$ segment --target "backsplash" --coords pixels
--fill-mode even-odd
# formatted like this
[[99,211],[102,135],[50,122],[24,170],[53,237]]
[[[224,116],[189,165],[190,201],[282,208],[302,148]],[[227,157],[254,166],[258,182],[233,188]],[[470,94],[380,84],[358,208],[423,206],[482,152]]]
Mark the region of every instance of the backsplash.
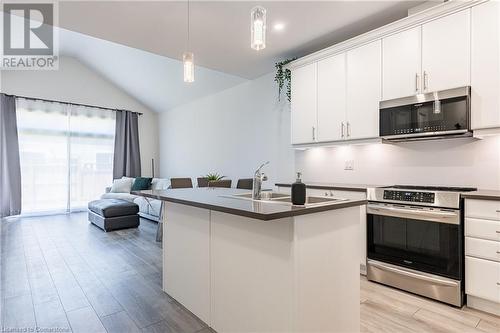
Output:
[[[396,184],[459,185],[474,186],[483,189],[500,189],[500,137],[489,137],[483,140],[471,139],[460,139],[416,142],[395,144],[385,144],[347,145],[343,146],[314,148],[303,151],[297,150],[295,154],[295,166],[297,171],[302,171],[304,182],[362,183],[386,185]],[[347,160],[352,164],[353,170],[345,170]]]

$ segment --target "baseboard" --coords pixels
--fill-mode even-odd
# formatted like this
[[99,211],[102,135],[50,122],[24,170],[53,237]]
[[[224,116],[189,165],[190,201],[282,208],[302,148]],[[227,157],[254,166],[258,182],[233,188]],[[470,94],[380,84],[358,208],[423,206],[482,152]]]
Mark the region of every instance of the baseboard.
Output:
[[487,300],[473,296],[469,295],[467,295],[467,307],[500,316],[500,304]]
[[364,276],[368,275],[367,274],[367,270],[366,265],[360,264],[360,274]]

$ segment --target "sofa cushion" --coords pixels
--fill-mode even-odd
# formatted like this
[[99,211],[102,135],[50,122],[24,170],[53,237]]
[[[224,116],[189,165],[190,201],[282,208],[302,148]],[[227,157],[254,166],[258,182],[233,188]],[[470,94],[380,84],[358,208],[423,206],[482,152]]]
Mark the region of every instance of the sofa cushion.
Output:
[[103,200],[97,200],[89,202],[88,207],[89,210],[99,215],[107,218],[110,217],[116,217],[129,215],[133,215],[138,213],[139,209],[138,205],[132,202],[116,199],[107,199]]
[[148,190],[151,188],[151,184],[152,178],[142,177],[136,177],[132,186],[131,191],[135,191]]
[[139,211],[142,213],[149,214],[149,209],[150,203],[148,202],[154,200],[152,199],[147,199],[143,197],[139,196],[135,198],[133,202],[139,206]]
[[133,179],[131,178],[123,178],[121,179],[115,179],[113,182],[110,192],[113,193],[130,193],[132,186]]
[[154,190],[163,190],[168,189],[168,188],[170,185],[170,183],[168,179],[154,178],[152,180],[152,184],[151,189]]
[[137,197],[138,196],[128,193],[106,193],[102,195],[101,194],[101,199],[118,199],[125,200],[131,202],[133,202]]

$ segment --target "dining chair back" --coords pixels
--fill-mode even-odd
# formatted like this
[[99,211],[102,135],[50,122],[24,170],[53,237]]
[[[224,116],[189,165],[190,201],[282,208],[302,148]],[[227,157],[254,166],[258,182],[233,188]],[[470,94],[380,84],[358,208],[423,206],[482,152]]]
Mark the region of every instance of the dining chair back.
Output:
[[245,189],[252,190],[253,186],[253,180],[252,178],[249,178],[245,179],[240,179],[238,180],[236,188],[241,189]]
[[193,186],[191,178],[172,178],[170,179],[171,183],[171,187],[172,189],[187,188],[192,188]]
[[213,187],[226,188],[230,188],[231,186],[232,180],[228,179],[229,180],[224,180],[212,181],[208,182],[208,187]]

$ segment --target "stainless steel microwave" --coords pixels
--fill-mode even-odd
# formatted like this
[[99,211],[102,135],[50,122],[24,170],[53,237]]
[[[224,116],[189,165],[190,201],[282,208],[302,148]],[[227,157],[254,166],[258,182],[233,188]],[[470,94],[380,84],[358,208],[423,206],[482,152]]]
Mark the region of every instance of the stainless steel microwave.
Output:
[[393,141],[426,140],[444,138],[471,136],[472,132],[470,128],[470,86],[422,94],[380,102],[379,134],[382,139]]

